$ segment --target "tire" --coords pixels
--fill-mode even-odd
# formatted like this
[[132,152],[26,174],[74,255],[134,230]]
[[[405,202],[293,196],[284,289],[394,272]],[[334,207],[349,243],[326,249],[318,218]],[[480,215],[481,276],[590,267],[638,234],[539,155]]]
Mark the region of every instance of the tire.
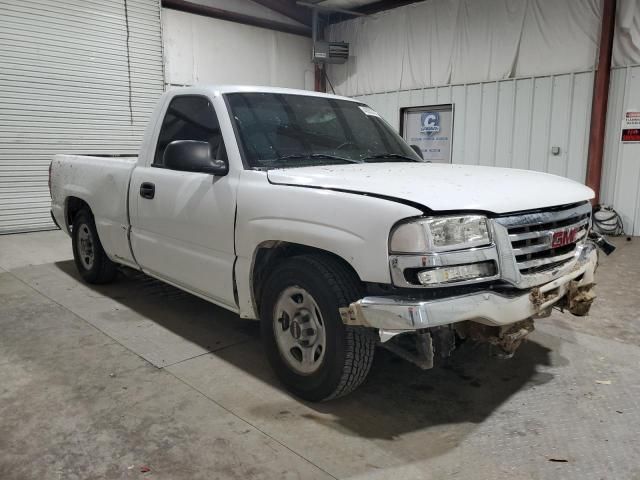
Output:
[[72,245],[75,264],[80,274],[85,281],[92,284],[103,284],[113,281],[117,273],[117,265],[109,259],[103,249],[96,229],[94,219],[89,210],[84,209],[75,215],[73,222],[72,235]]
[[[308,401],[320,401],[332,399],[348,394],[360,385],[366,377],[373,361],[376,339],[373,331],[363,327],[344,326],[338,310],[363,297],[361,282],[341,262],[327,255],[310,255],[289,258],[277,267],[268,278],[261,300],[261,326],[263,340],[269,361],[279,379],[292,393]],[[306,336],[312,330],[315,334]]]

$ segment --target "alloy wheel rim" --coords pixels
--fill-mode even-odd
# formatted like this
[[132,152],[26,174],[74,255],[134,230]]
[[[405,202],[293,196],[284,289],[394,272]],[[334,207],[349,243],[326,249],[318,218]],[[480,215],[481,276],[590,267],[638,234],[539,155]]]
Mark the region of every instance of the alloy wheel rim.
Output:
[[296,372],[303,375],[310,375],[317,371],[321,366],[326,350],[326,328],[319,308],[313,297],[304,289],[298,286],[292,286],[285,289],[280,295],[275,305],[273,319],[273,329],[275,338],[280,354],[288,365]]

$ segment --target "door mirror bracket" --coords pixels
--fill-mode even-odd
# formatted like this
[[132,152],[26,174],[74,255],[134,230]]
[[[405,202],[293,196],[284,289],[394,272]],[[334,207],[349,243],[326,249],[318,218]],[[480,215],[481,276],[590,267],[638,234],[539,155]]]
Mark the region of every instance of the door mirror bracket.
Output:
[[229,169],[228,164],[225,160],[215,159],[211,151],[211,146],[208,142],[191,140],[175,140],[168,144],[163,155],[164,168],[182,171],[205,173],[217,176],[223,176],[227,174]]

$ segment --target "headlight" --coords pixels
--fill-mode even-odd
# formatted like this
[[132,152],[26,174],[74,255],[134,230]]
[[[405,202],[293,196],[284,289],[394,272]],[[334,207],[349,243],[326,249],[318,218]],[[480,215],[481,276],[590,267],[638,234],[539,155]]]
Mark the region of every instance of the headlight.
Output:
[[392,253],[423,253],[449,251],[483,246],[491,244],[486,217],[478,215],[464,215],[460,216],[436,217],[422,219],[402,224],[393,231],[390,240],[390,249]]

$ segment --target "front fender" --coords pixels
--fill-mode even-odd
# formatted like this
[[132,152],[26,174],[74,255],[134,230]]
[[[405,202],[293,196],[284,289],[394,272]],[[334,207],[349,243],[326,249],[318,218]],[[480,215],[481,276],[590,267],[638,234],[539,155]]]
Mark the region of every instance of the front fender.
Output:
[[353,263],[359,263],[356,258],[357,252],[363,253],[363,250],[366,246],[366,239],[357,233],[343,229],[339,227],[302,219],[280,218],[261,218],[250,220],[245,229],[253,234],[258,242],[252,246],[252,258],[260,247],[271,242],[284,242],[302,245],[328,251],[337,255],[352,265],[356,271],[360,273]]
[[388,236],[393,225],[401,219],[422,214],[418,209],[390,200],[358,194],[311,188],[269,184],[265,172],[245,171],[242,176],[238,194],[238,208],[236,228],[236,252],[238,259],[236,271],[241,313],[251,304],[251,266],[256,250],[266,242],[280,241],[304,245],[332,253],[342,258],[350,264],[364,282],[391,283],[388,259]]

